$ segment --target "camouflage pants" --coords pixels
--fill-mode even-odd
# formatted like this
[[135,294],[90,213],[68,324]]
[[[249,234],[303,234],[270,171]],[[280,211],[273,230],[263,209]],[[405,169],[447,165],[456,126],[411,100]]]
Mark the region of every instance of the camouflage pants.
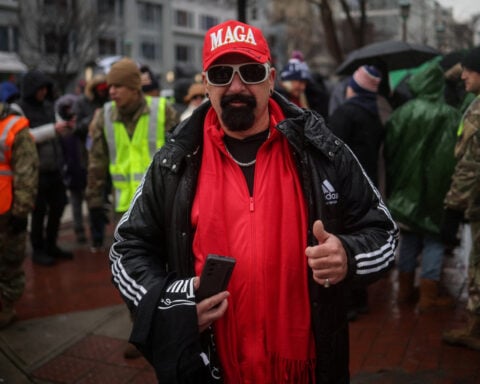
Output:
[[468,296],[467,309],[476,315],[480,315],[480,221],[478,222],[471,222],[472,246],[471,252],[469,256],[468,281]]
[[22,296],[25,286],[25,274],[23,268],[23,262],[26,256],[25,252],[27,235],[26,231],[16,235],[3,231],[0,235],[0,299],[15,302]]

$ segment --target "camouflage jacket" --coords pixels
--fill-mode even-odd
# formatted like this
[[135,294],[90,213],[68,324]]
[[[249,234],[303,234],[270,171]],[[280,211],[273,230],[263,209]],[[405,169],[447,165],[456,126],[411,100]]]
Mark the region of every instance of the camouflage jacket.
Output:
[[480,221],[480,96],[475,98],[465,113],[463,120],[463,129],[455,148],[455,155],[457,162],[453,176],[451,185],[445,199],[445,204],[447,208],[463,211],[468,219],[472,221]]
[[[89,129],[89,133],[92,143],[89,153],[88,160],[88,168],[86,197],[87,203],[89,208],[97,208],[103,206],[107,177],[109,173],[109,156],[107,143],[104,132],[104,107],[97,110],[91,123]],[[123,116],[117,108],[112,108],[111,117],[112,121],[118,121],[123,123],[130,137],[132,137],[138,121],[143,114],[149,114],[150,110],[144,97],[133,113]],[[178,116],[175,110],[167,104],[165,120],[165,132],[170,131],[178,122]]]
[[[13,173],[13,204],[9,212],[1,217],[0,221],[8,220],[8,216],[12,214],[19,217],[26,217],[33,210],[38,187],[38,176],[39,162],[37,150],[35,143],[29,132],[28,126],[27,129],[23,129],[16,134],[12,149],[11,166]],[[7,105],[0,103],[0,119],[4,118],[6,114],[14,113]]]

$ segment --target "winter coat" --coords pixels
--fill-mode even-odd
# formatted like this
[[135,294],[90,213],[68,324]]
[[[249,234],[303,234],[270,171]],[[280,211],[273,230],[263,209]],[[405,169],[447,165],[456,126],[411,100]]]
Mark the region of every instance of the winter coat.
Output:
[[480,172],[480,98],[478,95],[471,103],[463,117],[463,126],[457,141],[455,148],[455,153],[457,161],[450,188],[445,198],[445,204],[448,208],[459,211],[465,212],[465,217],[471,221],[476,222],[480,221],[480,180],[479,176]]
[[[21,108],[25,116],[30,122],[30,128],[34,130],[37,127],[50,123],[55,123],[55,117],[54,106],[52,102],[52,82],[46,75],[41,72],[36,70],[31,70],[25,75],[22,81],[22,97],[18,104]],[[61,144],[59,138],[56,136],[48,140],[36,144],[40,163],[40,173],[45,172],[61,172],[63,165],[63,156]],[[35,97],[37,90],[45,86],[47,87],[47,95],[46,99],[42,101],[38,101]]]
[[392,114],[386,126],[385,154],[387,181],[387,204],[394,218],[411,229],[420,233],[438,235],[443,211],[443,199],[448,189],[455,162],[453,153],[456,139],[456,133],[461,116],[459,111],[445,103],[443,97],[444,85],[443,72],[438,64],[434,63],[411,76],[408,84],[415,97],[396,109]]
[[[333,133],[347,144],[352,150],[357,157],[367,173],[377,187],[378,185],[378,165],[380,148],[385,136],[385,131],[379,116],[378,111],[369,110],[353,100],[363,96],[357,96],[352,99],[348,99],[336,109],[329,119],[329,125]],[[376,94],[373,98],[373,102],[376,106]]]
[[[73,130],[70,134],[65,135],[60,138],[62,146],[65,162],[63,168],[63,176],[65,185],[68,189],[80,191],[86,189],[87,173],[87,154],[85,142],[85,137],[77,130]],[[79,96],[72,94],[65,94],[56,100],[55,105],[55,109],[59,120],[70,121],[75,115],[73,111],[73,106],[77,103]]]
[[95,93],[94,88],[99,84],[107,81],[104,75],[95,75],[86,85],[85,90],[83,95],[79,96],[73,107],[73,111],[76,117],[75,134],[84,141],[86,140],[89,129],[89,125],[91,122],[96,109],[101,108],[107,100],[101,98]]
[[[134,327],[130,340],[137,345],[156,370],[159,382],[178,383],[218,383],[218,366],[212,338],[205,332],[199,336],[194,295],[190,289],[194,274],[194,256],[192,252],[193,232],[190,217],[202,155],[203,129],[205,115],[211,104],[207,102],[197,108],[189,119],[179,124],[160,151],[156,155],[129,209],[119,224],[110,254],[114,282],[135,317]],[[398,231],[377,191],[365,176],[358,162],[349,149],[329,131],[321,117],[312,111],[303,111],[274,92],[274,98],[281,107],[286,118],[275,127],[289,140],[298,169],[308,211],[308,227],[312,228],[314,220],[321,218],[327,231],[336,234],[344,245],[348,258],[348,279],[327,289],[314,281],[310,272],[309,283],[313,331],[317,348],[316,383],[349,383],[349,344],[344,295],[346,281],[372,282],[382,276],[393,266],[395,249],[398,239]],[[318,244],[311,231],[306,235],[308,244]]]

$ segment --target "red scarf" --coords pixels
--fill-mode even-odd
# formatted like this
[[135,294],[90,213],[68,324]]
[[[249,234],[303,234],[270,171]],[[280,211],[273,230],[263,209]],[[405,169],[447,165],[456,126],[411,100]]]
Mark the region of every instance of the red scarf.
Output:
[[273,127],[285,117],[278,105],[270,99],[270,137],[259,149],[255,167],[254,190],[253,197],[249,196],[247,184],[241,169],[226,152],[223,140],[224,132],[213,109],[207,113],[204,128],[204,147],[201,168],[192,213],[192,222],[196,230],[193,245],[196,272],[198,276],[208,253],[212,253],[235,257],[237,262],[229,287],[229,306],[225,315],[214,324],[217,347],[226,384],[280,384],[285,383],[306,384],[314,382],[315,350],[311,324],[306,258],[305,254],[307,226],[306,206],[293,157],[287,140]]

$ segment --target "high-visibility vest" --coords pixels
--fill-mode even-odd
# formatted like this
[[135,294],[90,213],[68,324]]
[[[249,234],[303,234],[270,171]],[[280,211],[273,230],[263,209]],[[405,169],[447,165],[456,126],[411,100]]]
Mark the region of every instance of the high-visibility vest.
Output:
[[0,214],[3,214],[10,209],[13,201],[13,171],[11,167],[12,147],[17,133],[23,129],[28,128],[30,122],[24,117],[15,115],[11,115],[0,121]]
[[[460,121],[459,126],[457,130],[457,135],[459,138],[462,134],[464,129],[464,120],[466,115],[469,110],[471,105],[472,105],[475,100],[475,98],[466,109]],[[475,97],[478,98],[480,98],[480,95],[479,95]]]
[[104,130],[109,152],[110,163],[109,168],[115,193],[115,212],[122,212],[127,211],[137,189],[155,153],[165,143],[165,118],[166,98],[145,97],[150,108],[150,114],[141,114],[131,139],[123,123],[111,120],[111,111],[115,106],[115,102],[107,102],[104,107]]

